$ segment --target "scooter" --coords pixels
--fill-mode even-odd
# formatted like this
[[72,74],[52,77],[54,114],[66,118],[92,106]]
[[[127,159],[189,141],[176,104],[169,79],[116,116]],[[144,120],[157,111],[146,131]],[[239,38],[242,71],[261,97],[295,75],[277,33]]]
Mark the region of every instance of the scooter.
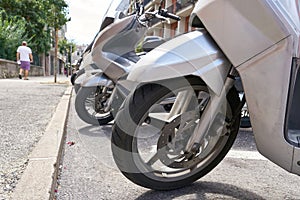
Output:
[[[299,2],[294,0],[253,0],[249,1],[215,0],[201,0],[196,3],[190,18],[192,25],[198,29],[177,37],[157,47],[141,59],[132,69],[125,80],[119,81],[116,87],[116,94],[113,103],[115,109],[119,109],[116,115],[112,133],[112,151],[116,165],[127,178],[138,185],[156,190],[168,190],[183,187],[206,175],[220,163],[233,145],[239,129],[242,108],[246,100],[250,115],[252,127],[258,151],[268,159],[292,174],[300,175],[300,67],[300,41]],[[243,86],[243,97],[241,101],[236,86],[238,78]]]
[[91,51],[94,43],[97,37],[100,33],[104,29],[115,21],[120,19],[124,17],[124,15],[122,12],[116,11],[114,15],[107,11],[109,11],[113,5],[114,4],[111,4],[104,16],[99,30],[95,36],[90,44],[86,47],[81,56],[77,64],[79,68],[76,72],[72,74],[70,81],[74,87],[75,92],[77,93],[81,87],[82,82],[90,76],[98,73],[102,71],[101,70],[92,60]]
[[[144,36],[148,28],[148,23],[154,18],[166,19],[166,17],[176,20],[180,20],[180,18],[169,13],[168,12],[151,14],[152,13],[143,14],[143,10],[139,3],[136,3],[136,10],[135,14],[128,16],[122,18],[109,25],[99,33],[95,41],[91,50],[91,56],[92,60],[102,71],[82,81],[80,90],[77,93],[75,101],[75,108],[78,115],[82,120],[90,124],[99,125],[104,125],[113,120],[111,109],[110,97],[113,95],[114,87],[118,80],[125,76],[130,70],[133,65],[140,59],[141,55],[138,55],[135,51],[136,47]],[[163,38],[153,37],[146,40],[143,45],[143,49],[150,50],[164,42]],[[120,5],[116,8],[123,8],[122,13],[129,8],[129,0],[124,1],[117,0],[117,4],[113,2],[114,5]],[[119,12],[122,10],[116,10]]]
[[[77,94],[75,103],[75,107],[78,115],[81,119],[87,123],[94,125],[105,125],[112,121],[114,112],[107,114],[110,109],[110,104],[107,100],[110,94],[106,94],[106,98],[102,96],[104,92],[100,92],[100,87],[106,87],[103,83],[103,69],[107,67],[105,65],[96,63],[98,61],[93,61],[92,54],[93,49],[96,48],[93,44],[100,39],[98,36],[104,28],[125,17],[127,6],[124,6],[124,2],[121,2],[123,10],[116,10],[115,13],[116,13],[114,17],[110,14],[113,11],[107,11],[110,15],[105,17],[102,25],[99,31],[90,45],[87,47],[82,56],[80,68],[76,75],[74,86],[75,91]],[[143,43],[142,48],[144,52],[138,54],[138,56],[133,60],[125,56],[129,54],[124,54],[123,58],[133,61],[133,64],[142,56],[157,46],[165,42],[166,40],[162,38],[155,36],[146,36]],[[241,127],[246,128],[251,127],[250,121],[247,110],[245,105],[241,113],[242,117],[241,123]],[[127,50],[134,52],[134,49],[130,48]],[[82,88],[81,92],[78,94],[79,88]],[[163,20],[168,20],[163,18],[159,18]],[[130,56],[135,55],[133,52]],[[111,5],[119,5],[114,3]],[[179,20],[179,18],[175,18],[175,20]],[[123,72],[128,73],[128,70]],[[106,111],[104,113],[104,106]],[[113,10],[110,7],[109,10]],[[110,77],[104,77],[106,79]],[[127,69],[130,70],[130,67]]]

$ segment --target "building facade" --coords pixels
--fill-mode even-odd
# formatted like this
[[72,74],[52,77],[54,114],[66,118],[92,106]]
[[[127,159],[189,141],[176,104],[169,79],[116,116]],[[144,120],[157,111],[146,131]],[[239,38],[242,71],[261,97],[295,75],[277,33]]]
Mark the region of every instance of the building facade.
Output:
[[[151,27],[148,32],[148,35],[159,36],[165,38],[171,38],[179,34],[180,34],[191,31],[192,29],[189,24],[190,15],[194,7],[196,0],[166,0],[163,6],[166,9],[170,12],[177,15],[181,17],[181,21],[170,20],[170,24],[167,23],[157,19],[155,20],[151,23]],[[151,10],[156,10],[159,8],[160,4],[160,0],[144,0],[144,6],[146,11]]]
[[[59,50],[58,53],[58,65],[59,66],[55,66],[55,32],[56,31],[52,30],[51,35],[52,40],[51,43],[51,48],[49,52],[50,53],[45,54],[40,56],[40,64],[44,69],[44,74],[45,76],[54,75],[54,68],[56,67],[56,73],[61,74],[63,73],[64,66],[66,63],[66,56],[59,53]],[[67,25],[64,25],[58,32],[58,41],[66,38],[65,35],[67,31]]]

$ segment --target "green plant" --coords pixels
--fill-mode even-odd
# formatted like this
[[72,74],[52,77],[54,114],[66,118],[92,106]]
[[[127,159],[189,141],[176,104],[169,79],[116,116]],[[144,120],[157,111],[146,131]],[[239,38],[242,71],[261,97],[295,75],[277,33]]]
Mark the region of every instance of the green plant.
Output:
[[26,33],[25,32],[25,23],[24,19],[16,17],[16,16],[9,18],[3,19],[3,16],[7,15],[4,11],[0,11],[0,25],[1,23],[0,30],[0,58],[11,60],[16,60],[16,51],[17,47],[21,44],[21,41],[26,39],[27,37]]

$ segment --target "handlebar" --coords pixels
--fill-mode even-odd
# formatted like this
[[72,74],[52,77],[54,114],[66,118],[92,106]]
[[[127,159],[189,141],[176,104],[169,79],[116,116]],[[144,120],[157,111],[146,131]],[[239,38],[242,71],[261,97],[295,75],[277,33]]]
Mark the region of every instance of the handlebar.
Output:
[[164,9],[159,9],[158,11],[150,12],[146,12],[145,15],[141,16],[140,19],[142,21],[149,21],[153,18],[157,18],[163,20],[169,21],[168,18],[179,21],[180,20],[182,19],[178,16],[174,14],[170,13],[168,13],[168,11]]
[[165,10],[161,10],[161,13],[159,13],[161,16],[172,19],[177,20],[175,21],[179,21],[182,19],[180,17],[174,14],[170,13],[167,13],[169,12]]

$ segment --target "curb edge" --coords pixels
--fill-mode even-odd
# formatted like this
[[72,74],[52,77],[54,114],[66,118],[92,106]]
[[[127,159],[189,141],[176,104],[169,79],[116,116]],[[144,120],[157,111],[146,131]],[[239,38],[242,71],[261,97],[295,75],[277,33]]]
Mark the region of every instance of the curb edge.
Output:
[[72,95],[73,87],[69,85],[68,86],[60,100],[52,117],[45,130],[44,134],[28,157],[28,164],[19,181],[18,182],[14,192],[12,194],[10,199],[14,200],[21,199],[25,200],[26,199],[31,200],[50,199],[52,200],[54,197],[54,191],[56,184],[59,167],[59,163],[61,158],[66,134],[66,127],[68,118],[68,114],[70,107],[70,102]]

